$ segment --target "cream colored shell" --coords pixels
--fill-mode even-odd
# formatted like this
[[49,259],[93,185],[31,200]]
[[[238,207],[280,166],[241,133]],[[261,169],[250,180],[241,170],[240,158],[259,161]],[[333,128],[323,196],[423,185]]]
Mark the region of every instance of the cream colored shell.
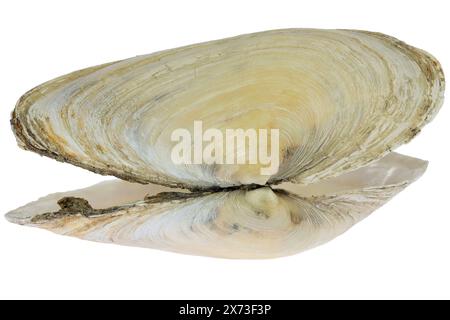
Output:
[[[442,103],[444,84],[442,71],[437,61],[426,53],[385,35],[360,31],[334,30],[291,29],[256,33],[174,49],[111,63],[75,72],[41,85],[24,95],[16,106],[12,122],[20,145],[24,148],[104,174],[113,175],[131,181],[195,188],[226,187],[244,184],[274,184],[288,180],[306,184],[356,169],[382,156],[399,145],[408,141],[434,116]],[[204,128],[231,129],[280,129],[280,169],[272,176],[260,175],[260,165],[236,165],[220,164],[176,165],[169,159],[175,143],[170,140],[171,134],[177,127],[192,130],[194,120],[203,121]]]
[[[242,189],[232,191],[188,193],[164,193],[172,190],[156,185],[142,186],[122,181],[109,181],[84,189],[50,195],[9,213],[6,217],[12,222],[47,229],[54,232],[93,241],[160,249],[188,254],[203,255],[225,258],[271,258],[295,254],[333,239],[364,218],[423,174],[426,168],[425,161],[392,153],[384,158],[356,171],[342,175],[337,178],[304,187],[288,183],[273,189],[266,187],[249,190]],[[66,197],[76,197],[86,199],[98,212],[81,214],[79,209],[69,210],[58,217],[50,218],[40,215],[61,210],[56,201]]]
[[[435,116],[442,104],[444,92],[444,76],[438,61],[427,53],[386,35],[364,31],[345,30],[289,29],[256,33],[168,50],[80,70],[45,83],[26,93],[17,104],[10,121],[18,142],[22,148],[105,175],[113,175],[127,181],[110,181],[89,188],[51,195],[10,212],[6,218],[12,222],[47,229],[58,233],[95,241],[153,248],[191,254],[230,258],[270,258],[294,254],[331,240],[365,217],[415,180],[425,171],[427,162],[390,152],[398,146],[409,141]],[[202,121],[204,127],[220,129],[280,129],[280,168],[271,176],[260,175],[261,165],[216,164],[178,165],[169,160],[174,143],[169,137],[177,127],[191,130],[195,120]]]

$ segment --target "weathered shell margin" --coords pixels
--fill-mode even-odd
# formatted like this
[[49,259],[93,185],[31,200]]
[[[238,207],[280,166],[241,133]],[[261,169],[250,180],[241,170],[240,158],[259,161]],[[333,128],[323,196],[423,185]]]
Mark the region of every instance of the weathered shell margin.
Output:
[[[415,136],[419,134],[424,126],[431,121],[432,121],[442,106],[444,101],[445,83],[445,77],[443,69],[438,60],[432,55],[426,51],[410,45],[394,37],[382,33],[362,30],[344,29],[339,29],[336,31],[342,31],[367,34],[387,42],[399,50],[417,64],[425,76],[428,84],[428,91],[422,107],[418,108],[416,117],[417,121],[415,125],[410,127],[404,134],[398,137],[397,141],[387,146],[383,152],[372,156],[370,160],[365,162],[360,165],[356,166],[347,172],[353,171],[372,163],[382,158],[400,146],[410,142]],[[276,185],[284,182],[301,183],[295,176],[284,180],[270,181],[271,185]],[[342,171],[338,171],[324,179],[328,180],[341,175]]]
[[404,143],[409,142],[416,135],[420,132],[420,129],[434,118],[442,106],[444,101],[445,83],[445,75],[442,67],[438,60],[433,55],[426,51],[410,45],[394,37],[382,33],[359,30],[349,30],[359,33],[364,33],[389,42],[405,54],[415,61],[425,76],[429,85],[428,89],[427,98],[428,98],[419,112],[423,112],[422,122],[415,128],[411,128],[412,133]]
[[[74,215],[83,216],[87,218],[93,218],[110,214],[114,215],[117,212],[121,212],[121,215],[126,213],[128,209],[142,205],[147,205],[167,203],[179,203],[188,201],[193,199],[210,195],[216,193],[224,193],[241,190],[242,191],[249,191],[269,186],[251,185],[245,185],[237,187],[219,188],[208,190],[201,190],[189,192],[161,192],[154,195],[148,195],[142,200],[134,204],[110,207],[99,209],[94,209],[86,199],[77,197],[64,197],[57,201],[60,208],[60,210],[51,212],[47,212],[36,215],[29,222],[34,224],[46,222],[52,220]],[[283,190],[272,190],[276,192]]]
[[[179,183],[171,183],[155,178],[150,182],[144,179],[141,180],[131,173],[129,174],[122,174],[115,171],[116,170],[100,169],[75,160],[60,154],[54,153],[49,150],[40,147],[39,143],[33,133],[24,126],[22,125],[23,121],[22,119],[26,114],[35,96],[43,94],[40,89],[48,83],[46,82],[30,90],[23,95],[21,97],[16,104],[15,108],[12,113],[10,122],[12,130],[16,138],[17,143],[19,147],[25,150],[34,152],[42,156],[48,157],[63,163],[68,163],[82,168],[101,175],[110,176],[114,176],[123,180],[133,182],[144,184],[153,183],[173,188],[179,188],[196,189],[191,186]],[[119,60],[114,62],[92,67],[73,72],[58,78],[62,81],[71,79],[72,77],[76,77],[79,73],[88,74],[96,71],[104,67],[120,62]],[[51,80],[48,82],[52,82],[56,80]]]

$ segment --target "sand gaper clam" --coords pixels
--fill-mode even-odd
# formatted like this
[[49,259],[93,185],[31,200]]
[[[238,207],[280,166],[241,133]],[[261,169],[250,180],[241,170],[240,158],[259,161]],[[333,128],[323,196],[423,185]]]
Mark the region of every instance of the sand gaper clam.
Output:
[[[427,53],[384,34],[350,30],[286,29],[256,33],[168,50],[80,70],[45,83],[26,93],[18,102],[12,116],[11,124],[19,145],[25,149],[105,175],[113,175],[123,180],[109,181],[85,189],[50,195],[8,213],[7,220],[89,240],[162,249],[184,253],[232,258],[266,258],[290,255],[331,240],[365,217],[419,177],[426,170],[426,162],[390,151],[411,140],[437,113],[443,102],[444,76],[438,61]],[[212,161],[173,162],[173,133],[181,128],[196,137],[195,126],[197,122],[227,137],[227,130],[278,130],[277,149],[272,141],[264,146],[277,162],[276,170],[268,175],[264,161],[232,163],[218,161],[216,149]],[[223,156],[244,154],[244,159],[249,161],[248,145],[235,144],[224,149]]]

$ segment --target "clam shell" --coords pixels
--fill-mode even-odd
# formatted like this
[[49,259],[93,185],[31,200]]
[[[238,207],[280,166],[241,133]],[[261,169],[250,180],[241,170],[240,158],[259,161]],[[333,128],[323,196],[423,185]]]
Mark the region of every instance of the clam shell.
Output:
[[[414,181],[425,171],[427,162],[390,152],[410,140],[436,115],[443,102],[444,76],[438,61],[429,54],[384,34],[351,30],[288,29],[255,33],[168,50],[80,70],[42,84],[23,95],[12,114],[11,124],[19,145],[25,149],[105,175],[113,175],[127,181],[110,181],[84,189],[50,195],[8,213],[6,218],[12,222],[47,229],[57,233],[94,241],[160,249],[189,254],[231,258],[269,258],[295,254],[333,239],[364,218]],[[227,164],[219,163],[178,164],[170,160],[175,143],[171,138],[175,129],[184,129],[195,137],[193,124],[200,120],[203,127],[216,129],[225,136],[227,129],[279,129],[279,168],[269,176],[262,173],[263,163]],[[237,154],[242,151],[235,145],[227,153]]]
[[277,188],[264,187],[215,192],[167,192],[167,188],[154,185],[143,186],[122,181],[108,181],[89,188],[47,196],[7,214],[7,219],[15,223],[24,224],[87,240],[133,246],[161,249],[180,253],[228,258],[272,258],[294,254],[329,241],[342,233],[375,210],[423,174],[426,168],[427,162],[417,159],[393,153],[365,167],[330,180],[316,183],[307,188],[289,183],[282,184]]
[[[440,65],[431,55],[386,35],[362,31],[345,30],[288,29],[251,34],[173,49],[97,66],[72,73],[43,84],[26,93],[17,104],[11,121],[20,147],[106,175],[112,175],[130,181],[196,189],[254,184],[276,184],[285,181],[307,184],[357,169],[377,159],[414,137],[427,122],[433,118],[443,101],[444,79]],[[191,131],[194,120],[203,121],[204,128],[280,129],[280,169],[272,175],[261,175],[261,165],[198,164],[178,165],[169,160],[174,143],[170,138],[174,129],[183,128]]]

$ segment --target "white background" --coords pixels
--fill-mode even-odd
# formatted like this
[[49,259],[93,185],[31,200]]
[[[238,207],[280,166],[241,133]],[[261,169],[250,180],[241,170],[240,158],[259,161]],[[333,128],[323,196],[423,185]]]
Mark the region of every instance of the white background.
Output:
[[[398,151],[430,161],[429,169],[421,179],[365,220],[343,235],[323,246],[292,257],[258,261],[239,261],[186,256],[152,250],[93,243],[58,235],[42,230],[14,225],[0,218],[0,298],[224,298],[295,298],[450,298],[450,212],[449,208],[450,122],[450,107],[447,102],[434,121],[411,143],[402,147]],[[430,52],[440,60],[445,70],[450,70],[450,6],[448,1],[317,1],[167,1],[40,1],[0,1],[0,160],[0,213],[4,213],[48,193],[84,187],[105,179],[87,171],[24,151],[17,147],[9,126],[10,113],[19,97],[27,90],[47,80],[80,68],[193,43],[262,30],[293,27],[338,28],[363,29],[387,33]]]

